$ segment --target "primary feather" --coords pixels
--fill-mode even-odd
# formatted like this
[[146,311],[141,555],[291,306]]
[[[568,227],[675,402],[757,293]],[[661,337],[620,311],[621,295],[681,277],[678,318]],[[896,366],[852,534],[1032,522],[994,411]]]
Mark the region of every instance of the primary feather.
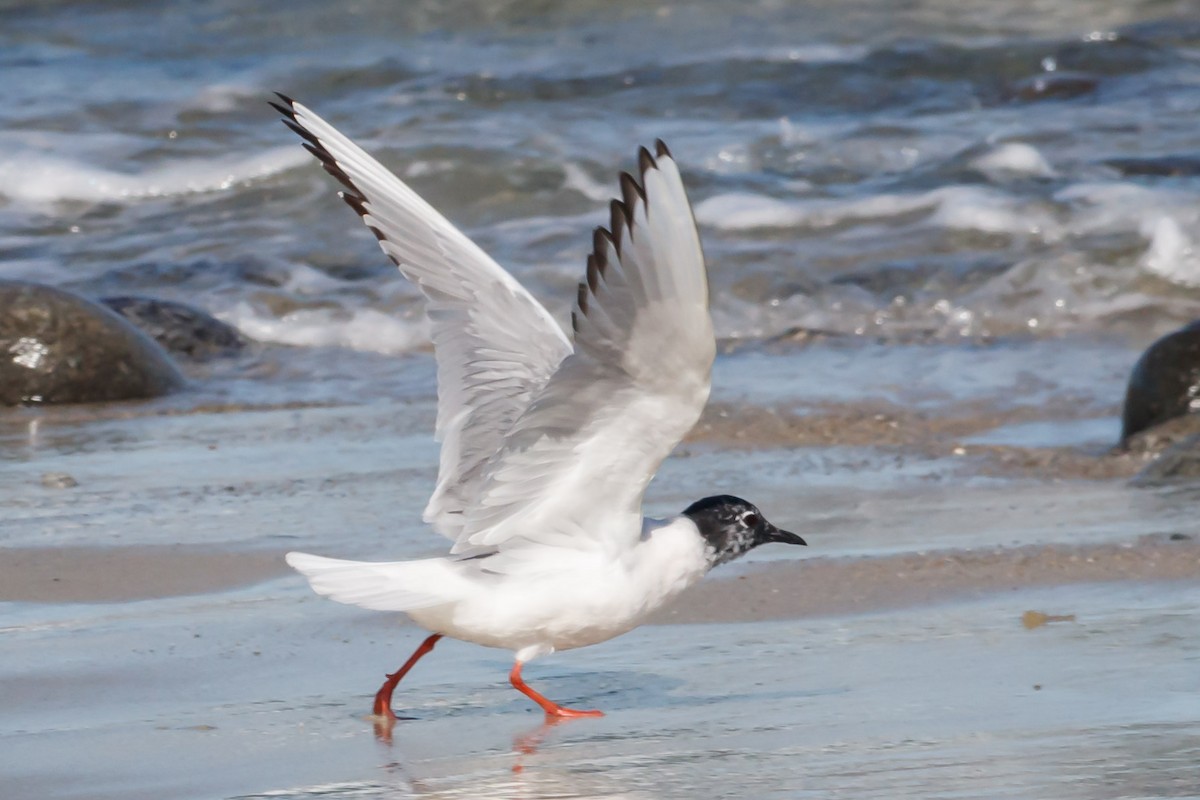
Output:
[[477,494],[484,467],[533,396],[572,349],[569,341],[545,308],[489,256],[390,171],[304,105],[281,95],[284,105],[273,104],[327,170],[345,187],[341,197],[357,211],[378,239],[384,252],[425,295],[438,369],[438,409],[435,434],[442,443],[438,480],[423,517],[439,532],[455,540],[461,532],[463,512]]

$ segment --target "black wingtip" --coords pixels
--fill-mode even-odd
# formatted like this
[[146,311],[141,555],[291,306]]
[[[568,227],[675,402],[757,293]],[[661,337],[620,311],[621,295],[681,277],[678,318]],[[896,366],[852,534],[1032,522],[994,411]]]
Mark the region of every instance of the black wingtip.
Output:
[[589,288],[594,294],[598,289],[601,277],[603,267],[594,252],[588,255],[585,273],[586,281]]
[[586,315],[588,311],[588,306],[589,284],[585,281],[579,283],[577,291],[577,306],[580,312]]
[[[573,328],[578,332],[579,321],[576,317],[576,313],[583,317],[587,315],[589,293],[595,293],[606,276],[610,246],[619,260],[622,256],[623,243],[634,234],[634,217],[636,213],[648,213],[646,189],[643,182],[647,173],[659,167],[655,158],[670,157],[670,152],[662,139],[656,139],[653,153],[646,147],[639,148],[637,156],[639,179],[627,171],[619,174],[620,199],[613,199],[610,204],[610,220],[607,228],[601,226],[594,229],[592,240],[592,253],[588,256],[584,282],[580,282],[577,300],[577,312],[571,315]],[[640,204],[642,211],[637,212]]]
[[656,167],[654,158],[651,154],[645,147],[639,148],[638,157],[639,172],[644,177],[647,172]]
[[618,243],[609,229],[599,226],[593,232],[593,251],[592,256],[595,260],[597,270],[602,277],[608,268],[608,258],[607,254],[610,244],[619,257],[619,247]]
[[626,207],[627,217],[631,219],[638,200],[645,201],[645,195],[644,191],[637,179],[627,172],[621,172],[619,181],[622,199]]
[[291,118],[285,117],[281,121],[292,131],[308,143],[315,147],[321,146],[318,139],[310,132],[301,126],[296,118],[292,117]]
[[[338,194],[355,212],[364,217],[367,215],[367,198],[318,137],[306,128],[298,118],[294,99],[282,93],[275,92],[281,103],[268,101],[271,106],[283,115],[282,122],[302,139],[302,146],[319,161],[327,173],[334,177],[345,189]],[[386,240],[385,234],[377,226],[367,226],[380,242]],[[396,262],[395,258],[389,254],[392,261]]]
[[593,230],[592,243],[593,253],[597,259],[604,259],[603,249],[606,242],[610,239],[610,232],[602,226],[598,226]]
[[[365,216],[368,212],[366,208],[366,199],[355,191],[351,192],[343,191],[338,193],[341,198],[357,213],[361,216]],[[378,229],[372,228],[373,232]]]
[[268,104],[286,118],[290,118],[292,120],[296,120],[295,100],[289,96],[279,92],[273,92],[283,104],[268,100]]
[[608,233],[614,248],[619,256],[621,252],[621,247],[625,236],[624,231],[632,225],[630,210],[622,201],[613,199],[610,205],[610,222]]

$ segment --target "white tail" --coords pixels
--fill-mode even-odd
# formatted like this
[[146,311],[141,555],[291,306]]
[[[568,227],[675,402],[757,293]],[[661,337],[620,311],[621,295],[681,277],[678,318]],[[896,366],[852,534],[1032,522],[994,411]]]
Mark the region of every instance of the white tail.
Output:
[[406,611],[440,605],[460,599],[469,587],[454,562],[441,558],[395,562],[362,562],[329,558],[291,551],[285,557],[286,562],[308,579],[313,590],[336,601],[375,610],[392,611]]

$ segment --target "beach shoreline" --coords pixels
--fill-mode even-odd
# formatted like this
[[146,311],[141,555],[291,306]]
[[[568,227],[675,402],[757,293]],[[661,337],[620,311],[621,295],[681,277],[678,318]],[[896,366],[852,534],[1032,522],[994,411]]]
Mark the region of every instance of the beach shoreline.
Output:
[[[688,624],[750,622],[865,613],[952,602],[1023,589],[1090,583],[1145,582],[1200,580],[1200,542],[1188,534],[1142,536],[1137,541],[1081,544],[1042,544],[858,556],[818,557],[742,565],[710,576],[652,617],[650,624]],[[115,603],[212,593],[243,588],[290,575],[281,550],[221,550],[210,547],[137,545],[121,547],[0,548],[0,602],[35,603]]]

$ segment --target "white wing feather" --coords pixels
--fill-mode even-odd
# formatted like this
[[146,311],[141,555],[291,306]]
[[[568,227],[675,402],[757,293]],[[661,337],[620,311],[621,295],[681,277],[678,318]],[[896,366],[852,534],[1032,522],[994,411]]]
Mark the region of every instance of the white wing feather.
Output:
[[306,146],[347,189],[342,195],[379,239],[382,249],[426,296],[438,371],[438,405],[436,436],[442,443],[438,482],[423,516],[438,532],[455,540],[462,535],[464,512],[479,494],[487,463],[494,457],[512,426],[571,349],[570,342],[543,306],[491,258],[390,171],[305,106],[281,95],[284,105],[274,105],[285,117],[285,122],[306,141]]
[[645,489],[663,460],[696,422],[707,400],[716,345],[708,309],[708,286],[703,256],[691,209],[676,165],[661,141],[654,156],[642,149],[639,159],[641,183],[624,173],[621,182],[623,199],[612,204],[611,230],[597,229],[575,315],[576,349],[538,393],[507,436],[500,452],[489,462],[477,502],[466,510],[465,526],[452,552],[467,553],[498,549],[499,553],[488,560],[489,570],[512,571],[545,546],[622,551],[641,534],[641,504]]

